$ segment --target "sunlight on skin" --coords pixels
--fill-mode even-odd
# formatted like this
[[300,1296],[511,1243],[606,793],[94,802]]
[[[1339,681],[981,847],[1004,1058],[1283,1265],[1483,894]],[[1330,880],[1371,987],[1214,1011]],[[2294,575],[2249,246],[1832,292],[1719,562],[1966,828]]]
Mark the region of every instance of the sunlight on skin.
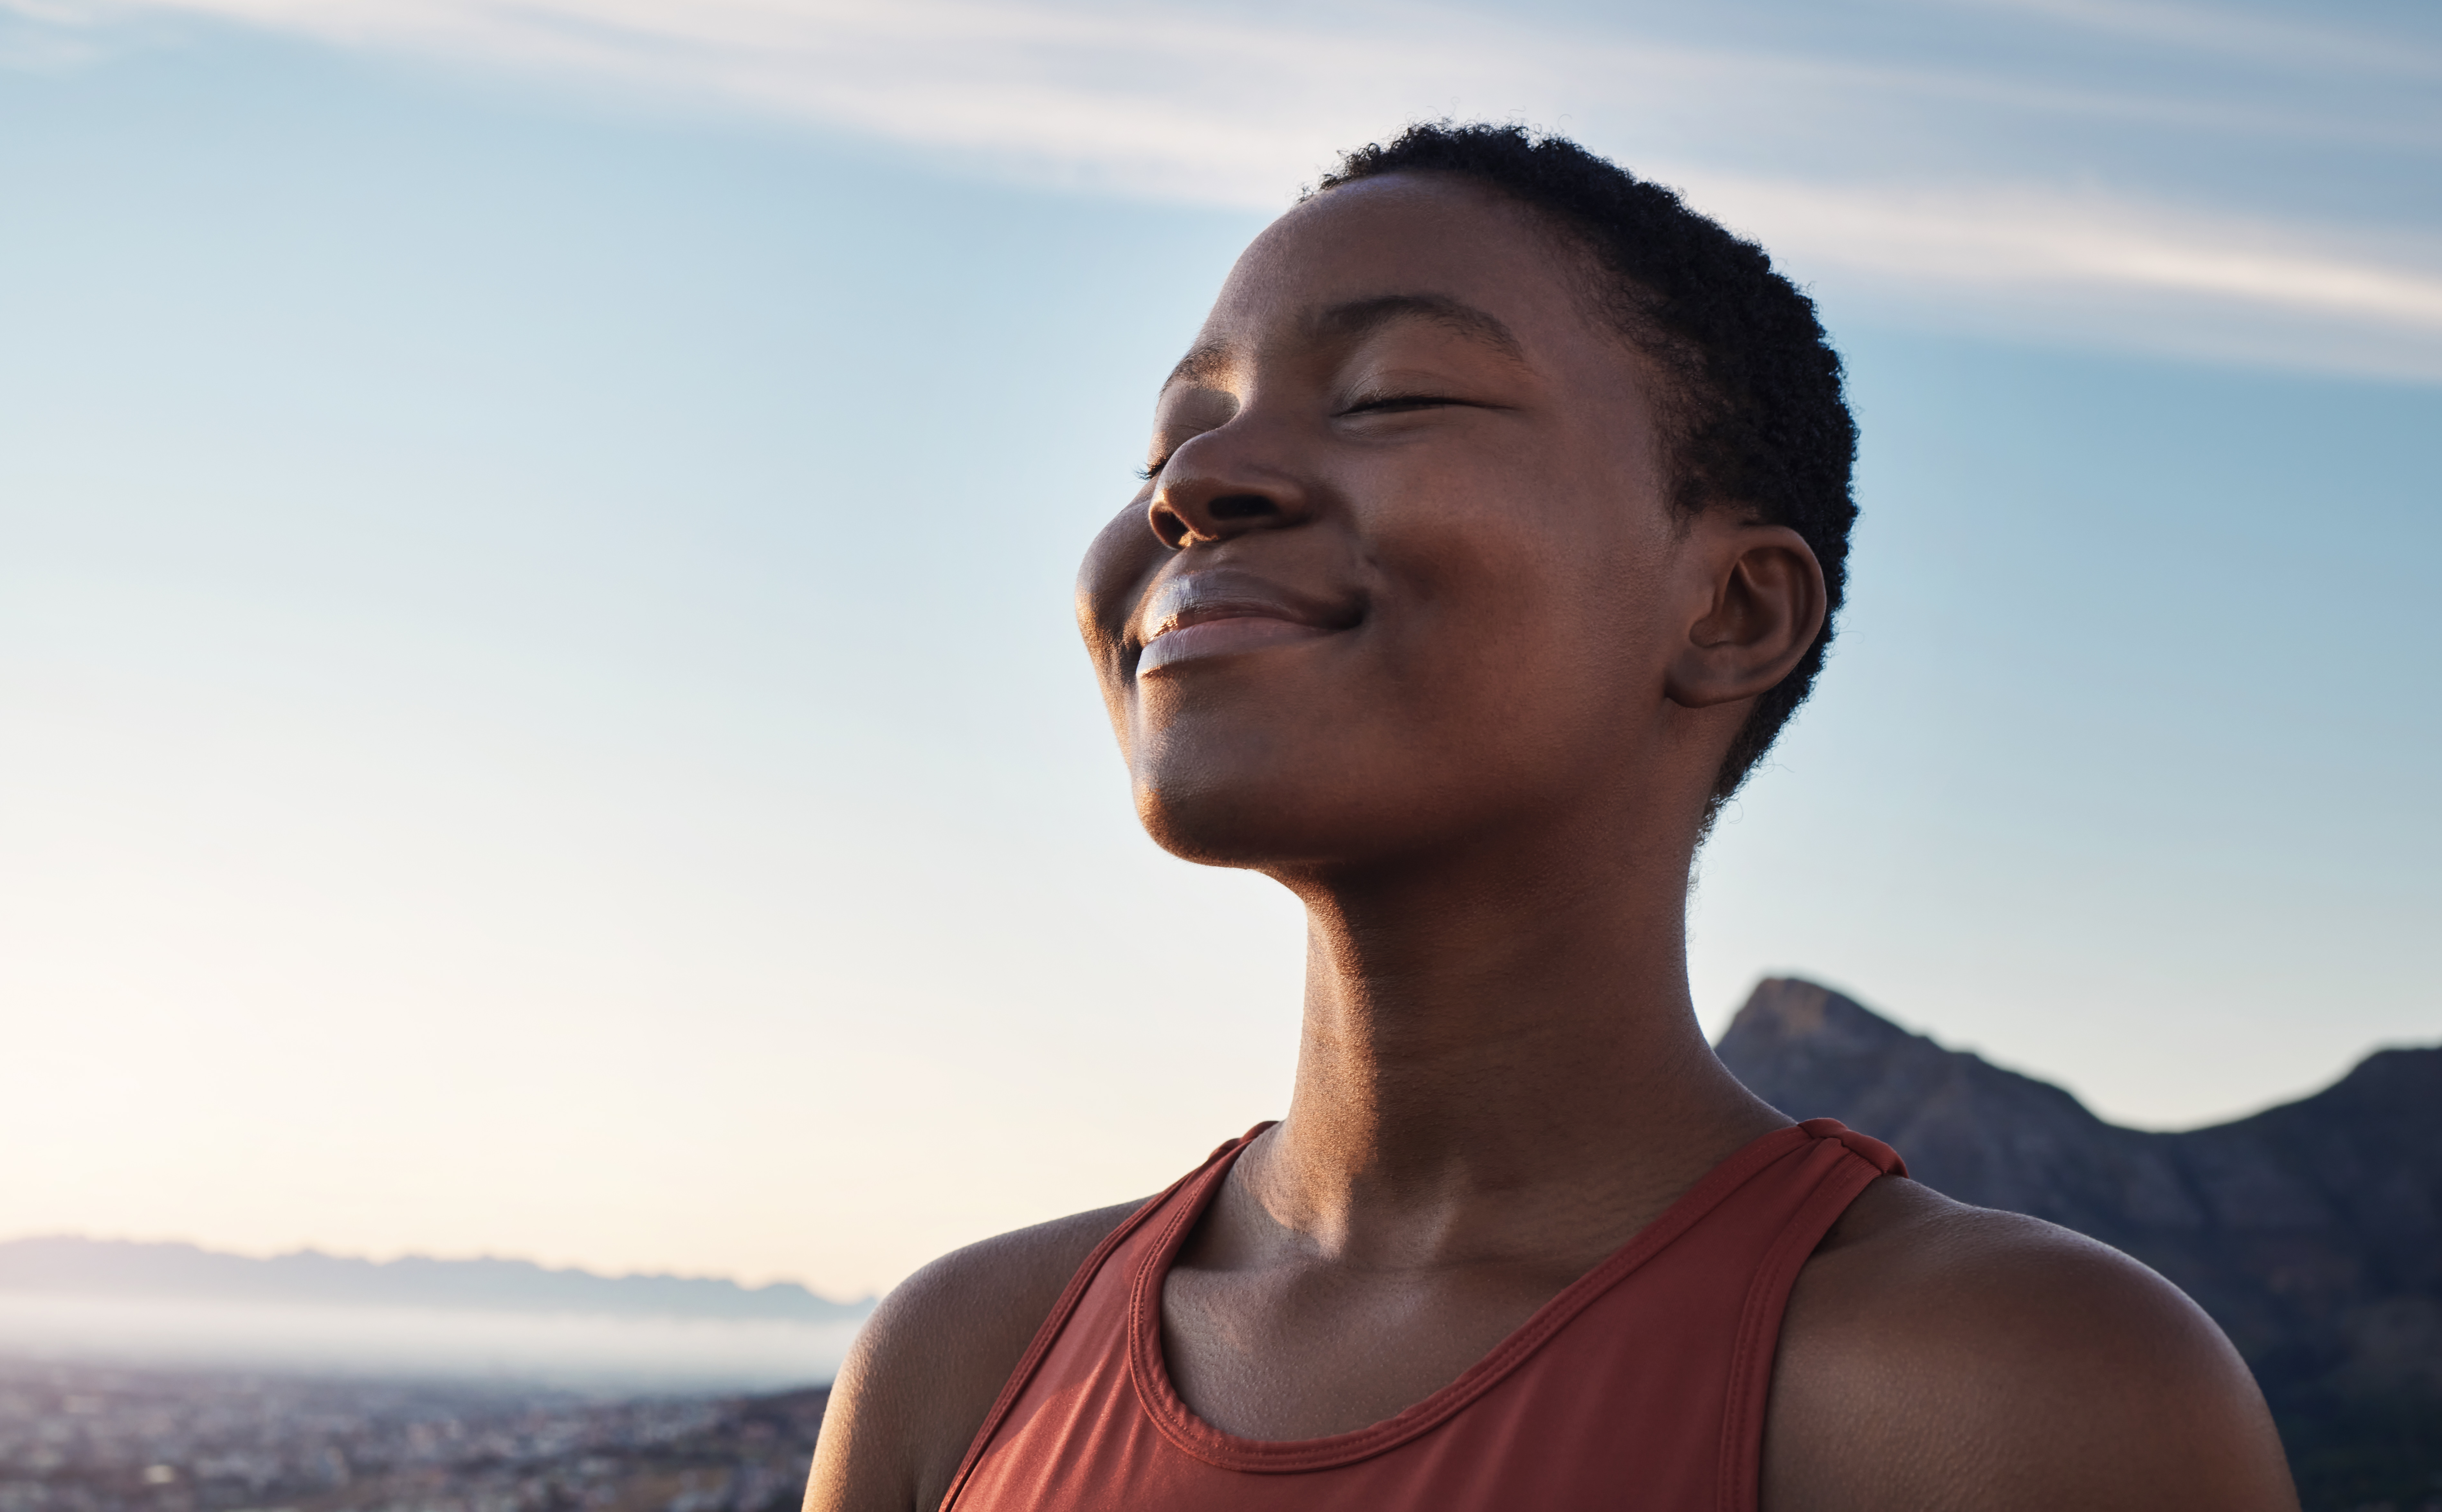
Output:
[[[1275,221],[1243,255],[1158,401],[1144,488],[1096,538],[1079,576],[1078,613],[1149,834],[1184,860],[1259,871],[1300,899],[1310,929],[1303,1032],[1289,1109],[1239,1153],[1199,1214],[1170,1194],[1135,1233],[1177,1235],[1166,1271],[1096,1265],[1131,1209],[1077,1213],[942,1257],[884,1300],[844,1369],[809,1486],[808,1512],[1066,1502],[1065,1471],[1167,1507],[1303,1506],[1403,1497],[1465,1465],[1451,1505],[1501,1505],[1503,1467],[1586,1466],[1552,1482],[1567,1503],[1636,1472],[1712,1505],[1717,1464],[1722,1503],[1806,1512],[1896,1506],[2295,1512],[2279,1440],[2245,1364],[2195,1304],[2126,1256],[2030,1219],[1958,1205],[1873,1163],[1813,1227],[1760,1246],[1800,1257],[1753,1441],[1731,1436],[1737,1410],[1666,1427],[1630,1411],[1599,1433],[1540,1440],[1523,1421],[1463,1450],[1462,1419],[1500,1413],[1498,1386],[1372,1459],[1331,1460],[1336,1438],[1422,1412],[1724,1162],[1766,1137],[1814,1139],[1737,1084],[1699,1035],[1685,972],[1689,859],[1748,712],[1798,667],[1827,623],[1828,504],[1775,500],[1810,536],[1736,496],[1676,508],[1667,368],[1620,337],[1578,248],[1504,194],[1454,175],[1408,172],[1331,188]],[[1730,1289],[1718,1326],[1669,1347],[1735,1356],[1763,1284]],[[1784,431],[1827,390],[1769,386]],[[1227,1451],[1315,1455],[1250,1477],[1193,1430]],[[1569,1369],[1558,1337],[1503,1379]],[[1156,1415],[1173,1388],[1191,1425]],[[1186,962],[1227,946],[1184,939]],[[1594,1303],[1560,1328],[1600,1327]],[[1613,1354],[1651,1332],[1602,1336]],[[1712,1244],[1702,1218],[1676,1244]]]

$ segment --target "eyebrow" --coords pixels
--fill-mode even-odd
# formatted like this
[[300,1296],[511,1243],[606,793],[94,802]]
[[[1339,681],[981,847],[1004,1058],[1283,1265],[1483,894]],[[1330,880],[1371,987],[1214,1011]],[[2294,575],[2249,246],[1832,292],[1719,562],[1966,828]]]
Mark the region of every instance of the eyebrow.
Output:
[[[1352,341],[1402,319],[1427,319],[1519,363],[1526,361],[1523,347],[1506,324],[1487,311],[1449,296],[1425,293],[1379,295],[1335,304],[1310,315],[1303,323],[1311,334],[1321,338]],[[1178,381],[1207,381],[1230,363],[1231,352],[1224,342],[1205,340],[1190,350],[1165,379],[1164,388]]]
[[1524,347],[1503,322],[1488,312],[1452,297],[1435,294],[1391,294],[1344,302],[1321,311],[1307,322],[1316,335],[1355,340],[1401,319],[1418,319],[1430,320],[1516,361],[1524,362]]

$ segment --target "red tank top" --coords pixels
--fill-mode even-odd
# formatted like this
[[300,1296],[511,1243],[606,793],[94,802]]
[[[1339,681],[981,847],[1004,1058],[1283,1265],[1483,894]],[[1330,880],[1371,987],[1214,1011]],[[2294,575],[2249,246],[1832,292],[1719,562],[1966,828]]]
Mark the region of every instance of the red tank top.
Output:
[[1765,1398],[1784,1305],[1799,1268],[1850,1202],[1880,1175],[1905,1173],[1893,1151],[1830,1120],[1814,1120],[1761,1137],[1721,1164],[1624,1247],[1552,1299],[1498,1347],[1447,1386],[1394,1416],[1356,1431],[1300,1441],[1255,1441],[1222,1432],[1197,1418],[1174,1391],[1163,1359],[1158,1304],[1168,1266],[1251,1135],[1224,1146],[1200,1168],[1133,1214],[1091,1253],[1068,1284],[977,1433],[942,1504],[942,1512],[1378,1512],[1390,1508],[1457,1512],[1622,1508],[1651,1512],[1754,1512]]

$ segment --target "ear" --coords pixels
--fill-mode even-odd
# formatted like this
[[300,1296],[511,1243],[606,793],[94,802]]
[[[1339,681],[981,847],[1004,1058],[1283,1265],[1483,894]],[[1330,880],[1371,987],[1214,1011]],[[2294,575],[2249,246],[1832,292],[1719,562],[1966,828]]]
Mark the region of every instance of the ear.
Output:
[[1803,538],[1786,527],[1747,521],[1729,510],[1707,510],[1690,524],[1682,558],[1690,613],[1684,640],[1673,656],[1665,686],[1668,698],[1685,707],[1703,708],[1757,697],[1785,679],[1812,647],[1826,618],[1828,595],[1821,565]]

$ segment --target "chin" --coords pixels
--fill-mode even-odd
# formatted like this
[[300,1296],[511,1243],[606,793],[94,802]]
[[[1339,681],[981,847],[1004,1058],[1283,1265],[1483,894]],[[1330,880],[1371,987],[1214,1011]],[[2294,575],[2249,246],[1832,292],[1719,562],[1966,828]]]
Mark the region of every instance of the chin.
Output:
[[1156,781],[1139,781],[1135,793],[1138,817],[1151,839],[1173,855],[1201,865],[1264,870],[1279,865],[1312,848],[1318,838],[1295,811],[1303,805],[1284,804],[1242,785],[1195,784]]
[[1156,774],[1139,776],[1135,785],[1136,809],[1141,824],[1153,841],[1180,859],[1210,865],[1268,870],[1342,850],[1351,836],[1323,817],[1325,806],[1292,783],[1216,780],[1209,774]]
[[1137,812],[1150,838],[1174,855],[1202,865],[1283,873],[1380,860],[1431,847],[1444,803],[1423,784],[1344,781],[1303,763],[1275,763],[1259,772],[1233,772],[1203,761],[1184,770],[1163,764],[1139,771],[1134,783]]

